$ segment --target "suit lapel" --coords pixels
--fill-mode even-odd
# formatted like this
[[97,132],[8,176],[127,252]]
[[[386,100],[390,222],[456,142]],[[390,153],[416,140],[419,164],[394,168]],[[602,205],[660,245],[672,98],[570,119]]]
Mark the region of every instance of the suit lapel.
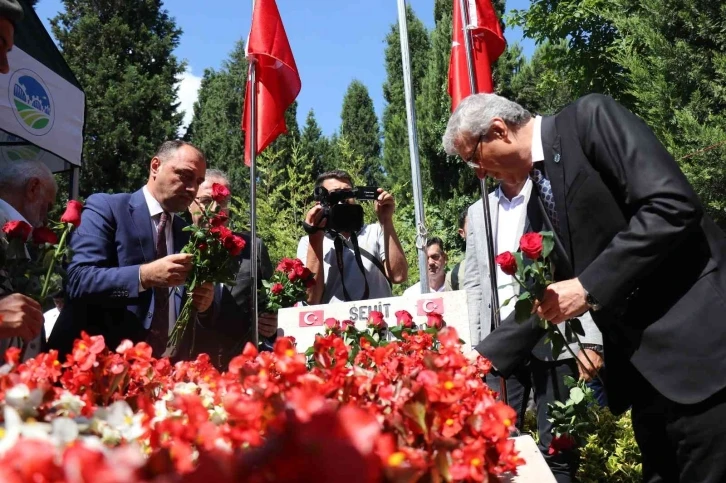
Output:
[[138,238],[140,246],[144,259],[147,263],[155,260],[155,250],[152,224],[149,210],[142,189],[131,195],[129,203],[129,211],[133,226],[133,232],[135,232]]
[[547,178],[550,180],[559,222],[560,236],[565,251],[571,259],[572,256],[569,234],[569,226],[567,213],[565,176],[560,137],[557,132],[554,115],[542,119],[542,141],[545,159],[544,163]]

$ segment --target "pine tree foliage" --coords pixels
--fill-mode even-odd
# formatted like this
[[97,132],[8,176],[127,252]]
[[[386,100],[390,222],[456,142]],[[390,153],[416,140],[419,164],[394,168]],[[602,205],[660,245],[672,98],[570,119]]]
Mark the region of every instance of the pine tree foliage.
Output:
[[372,99],[366,86],[358,80],[354,80],[350,84],[344,97],[341,115],[341,137],[345,138],[353,152],[364,160],[364,164],[362,174],[366,184],[375,185],[380,176],[380,130]]

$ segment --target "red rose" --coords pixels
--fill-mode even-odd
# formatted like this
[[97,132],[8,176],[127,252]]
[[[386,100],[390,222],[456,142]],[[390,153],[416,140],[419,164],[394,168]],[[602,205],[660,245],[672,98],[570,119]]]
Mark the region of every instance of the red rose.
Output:
[[217,183],[213,183],[212,188],[212,198],[215,202],[220,203],[226,200],[231,194],[228,188],[221,184]]
[[39,227],[33,230],[32,237],[34,244],[41,245],[47,243],[53,245],[58,243],[58,237],[55,232],[51,229],[43,226],[44,227]]
[[316,285],[316,281],[314,277],[310,277],[305,280],[305,288],[308,289],[313,287]]
[[539,233],[531,232],[523,235],[520,240],[520,249],[524,255],[533,260],[538,259],[542,253],[543,248],[542,241],[542,237]]
[[246,243],[244,239],[237,235],[233,235],[229,236],[222,240],[224,246],[229,252],[233,256],[237,256],[241,253],[244,248]]
[[288,279],[290,282],[294,282],[298,278],[294,271],[292,271],[288,273]]
[[371,311],[367,323],[368,326],[378,330],[385,329],[387,325],[383,318],[383,314],[379,311]]
[[306,278],[305,276],[306,270],[307,270],[309,274],[309,271],[303,266],[301,262],[300,264],[294,266],[294,272],[297,277],[302,279]]
[[354,322],[350,320],[347,319],[342,321],[341,325],[342,331],[346,332],[354,330],[355,326]]
[[214,235],[221,241],[224,243],[225,240],[233,235],[231,230],[224,226],[215,226],[210,229],[210,233]]
[[81,224],[81,212],[83,208],[83,204],[76,200],[69,200],[67,204],[66,209],[60,220],[61,222],[65,223],[69,223],[77,227]]
[[5,223],[2,230],[6,235],[8,239],[19,238],[24,241],[26,241],[30,235],[33,229],[31,225],[23,221],[13,220]]
[[327,318],[324,322],[324,326],[328,329],[332,331],[337,331],[341,327],[339,322],[337,319],[333,318]]
[[210,223],[212,227],[222,226],[223,225],[227,222],[229,218],[227,213],[223,211],[218,212],[215,216],[211,218]]
[[517,262],[515,256],[510,252],[504,252],[497,256],[495,260],[500,267],[503,272],[508,275],[512,275],[516,274],[517,270]]
[[548,452],[550,455],[554,455],[558,454],[562,451],[566,451],[572,449],[575,445],[575,441],[573,437],[568,433],[564,433],[559,436],[555,436],[552,440],[549,447]]
[[445,325],[441,314],[437,313],[427,313],[427,324],[429,328],[433,328],[437,330],[441,330]]
[[412,315],[408,311],[404,310],[394,312],[397,320],[397,324],[403,326],[404,328],[411,329],[415,328],[415,324],[414,324]]
[[272,294],[277,295],[278,295],[284,291],[284,287],[281,283],[277,282],[279,283],[275,283],[272,285],[270,290]]
[[286,273],[293,269],[294,265],[294,263],[292,259],[288,258],[283,258],[279,263],[276,269],[278,271],[284,272]]
[[197,246],[198,250],[202,251],[206,251],[206,250],[208,247],[209,246],[205,243],[199,243]]

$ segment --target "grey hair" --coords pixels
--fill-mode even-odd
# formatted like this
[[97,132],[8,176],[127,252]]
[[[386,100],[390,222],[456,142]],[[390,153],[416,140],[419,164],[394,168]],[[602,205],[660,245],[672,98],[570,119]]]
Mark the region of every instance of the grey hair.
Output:
[[224,171],[218,169],[212,168],[206,170],[205,178],[206,180],[215,179],[222,180],[227,187],[231,187],[231,183],[227,175]]
[[520,105],[496,94],[475,94],[467,97],[461,101],[449,119],[442,141],[445,152],[450,155],[458,154],[454,144],[464,133],[468,133],[472,136],[477,137],[488,133],[494,118],[501,118],[508,126],[517,127],[524,125],[531,119],[532,115]]
[[45,189],[54,188],[57,192],[57,184],[52,172],[42,161],[28,160],[19,160],[17,161],[8,161],[0,162],[0,193],[11,193],[16,192],[24,188],[31,179],[35,178],[41,180]]
[[166,162],[179,149],[184,146],[187,146],[195,150],[206,163],[206,158],[203,152],[198,148],[192,144],[182,140],[166,140],[158,147],[154,157],[160,159],[162,163]]

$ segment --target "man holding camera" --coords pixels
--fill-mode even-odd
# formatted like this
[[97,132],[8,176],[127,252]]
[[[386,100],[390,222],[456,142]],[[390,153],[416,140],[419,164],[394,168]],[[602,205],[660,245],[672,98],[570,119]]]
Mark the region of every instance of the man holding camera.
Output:
[[[296,256],[315,274],[316,283],[308,292],[308,303],[315,304],[388,297],[392,296],[391,283],[400,284],[407,279],[408,265],[391,218],[395,210],[395,200],[391,194],[379,188],[374,190],[365,188],[353,189],[353,183],[349,174],[341,169],[320,174],[315,182],[316,203],[307,214],[303,226],[309,235],[300,239]],[[373,199],[378,223],[362,225],[362,208],[356,204],[355,199]]]

